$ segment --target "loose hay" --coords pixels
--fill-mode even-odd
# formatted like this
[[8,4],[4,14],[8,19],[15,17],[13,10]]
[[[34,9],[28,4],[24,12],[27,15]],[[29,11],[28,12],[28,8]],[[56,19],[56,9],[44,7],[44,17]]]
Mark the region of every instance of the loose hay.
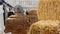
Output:
[[26,34],[56,34],[60,32],[57,32],[59,27],[60,27],[59,24],[60,22],[56,20],[57,21],[52,20],[54,21],[48,20],[44,21],[44,20],[37,22],[31,25],[29,32]]
[[60,0],[39,0],[38,9],[37,13],[38,15],[38,19],[41,20],[60,20]]

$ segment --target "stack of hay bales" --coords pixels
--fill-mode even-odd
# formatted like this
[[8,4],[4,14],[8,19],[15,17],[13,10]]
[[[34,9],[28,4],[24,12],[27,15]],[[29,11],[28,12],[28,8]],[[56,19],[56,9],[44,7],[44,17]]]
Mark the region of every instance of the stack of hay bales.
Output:
[[53,20],[48,20],[44,21],[46,20],[43,20],[39,21],[31,25],[29,32],[26,34],[59,34],[59,32],[57,32],[58,28],[57,28],[60,22],[60,21],[55,20],[51,21]]
[[60,0],[39,0],[38,8],[37,13],[39,21],[35,23],[32,24],[28,33],[26,34],[60,34],[60,20],[59,22],[60,18]]
[[[15,31],[19,32],[23,34],[25,31],[25,34],[26,34],[26,31],[29,26],[28,19],[27,17],[22,14],[18,13],[14,14],[16,15],[11,15],[7,20],[7,22],[5,26],[6,26],[5,32],[11,32]],[[22,31],[24,32],[21,32]],[[17,34],[18,34],[18,33],[17,32]]]
[[60,0],[39,0],[38,11],[37,12],[39,21],[40,20],[60,20]]
[[[37,15],[36,14],[38,13],[34,13],[37,11],[35,10],[30,10],[29,13],[29,15],[25,15],[21,13],[15,13],[15,15],[11,15],[6,21],[7,22],[5,26],[6,26],[5,32],[12,32],[12,34],[26,34],[31,24],[37,21],[38,21]],[[32,14],[32,12],[33,12],[33,13]]]

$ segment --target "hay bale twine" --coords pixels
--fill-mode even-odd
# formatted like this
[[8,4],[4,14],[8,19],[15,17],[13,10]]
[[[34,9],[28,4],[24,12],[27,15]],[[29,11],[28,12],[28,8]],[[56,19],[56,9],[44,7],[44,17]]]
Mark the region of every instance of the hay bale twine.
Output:
[[43,20],[32,24],[30,28],[28,33],[26,34],[57,34],[58,32],[57,33],[58,28],[57,28],[60,22],[56,20],[50,21],[52,20],[47,20],[45,21]]
[[39,0],[38,9],[37,13],[38,15],[38,19],[41,20],[60,20],[60,0]]

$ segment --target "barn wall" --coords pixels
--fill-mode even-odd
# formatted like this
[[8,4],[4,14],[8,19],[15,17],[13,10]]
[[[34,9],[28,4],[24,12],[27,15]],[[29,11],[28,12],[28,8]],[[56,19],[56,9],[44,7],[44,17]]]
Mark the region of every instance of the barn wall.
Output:
[[18,5],[18,4],[22,6],[23,8],[24,6],[24,9],[32,8],[36,8],[38,1],[39,0],[5,0],[6,2],[13,6]]

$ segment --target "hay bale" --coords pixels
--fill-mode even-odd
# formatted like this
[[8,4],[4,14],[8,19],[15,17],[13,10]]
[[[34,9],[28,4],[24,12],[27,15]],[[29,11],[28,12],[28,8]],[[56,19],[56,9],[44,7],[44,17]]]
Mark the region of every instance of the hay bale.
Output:
[[15,31],[13,31],[12,34],[19,34],[19,32]]
[[47,21],[42,20],[42,21],[37,22],[31,25],[31,26],[28,33],[26,34],[57,34],[57,28],[60,22],[60,21],[55,20],[51,21],[53,20],[45,20]]
[[[19,14],[15,14],[15,15],[8,18],[7,21],[6,26],[5,24],[6,28],[5,31],[10,32],[14,31],[19,29],[20,30],[22,31],[24,29],[23,33],[29,26],[29,25],[28,21],[27,23],[28,19],[26,16]],[[19,31],[19,32],[20,32],[21,31]]]
[[41,20],[60,20],[60,0],[39,0],[38,9],[37,13],[38,15],[38,19]]
[[29,18],[29,22],[30,24],[34,23],[38,21],[38,19],[37,15],[28,15],[27,17]]
[[37,15],[37,10],[35,10],[31,9],[30,11],[29,9],[29,15]]
[[[22,34],[26,34],[31,24],[37,21],[38,21],[38,19],[36,15],[27,15],[28,16],[25,15],[20,13],[15,13],[15,15],[12,15],[7,19],[7,23],[6,23],[6,29],[5,29],[5,32],[11,32],[14,33],[14,31],[18,31],[21,34],[22,33]],[[27,31],[26,30],[27,30]],[[13,32],[12,31],[13,31]]]
[[38,21],[37,10],[35,9],[36,10],[32,9],[30,10],[29,11],[29,15],[27,16],[29,19],[29,23],[31,24]]

